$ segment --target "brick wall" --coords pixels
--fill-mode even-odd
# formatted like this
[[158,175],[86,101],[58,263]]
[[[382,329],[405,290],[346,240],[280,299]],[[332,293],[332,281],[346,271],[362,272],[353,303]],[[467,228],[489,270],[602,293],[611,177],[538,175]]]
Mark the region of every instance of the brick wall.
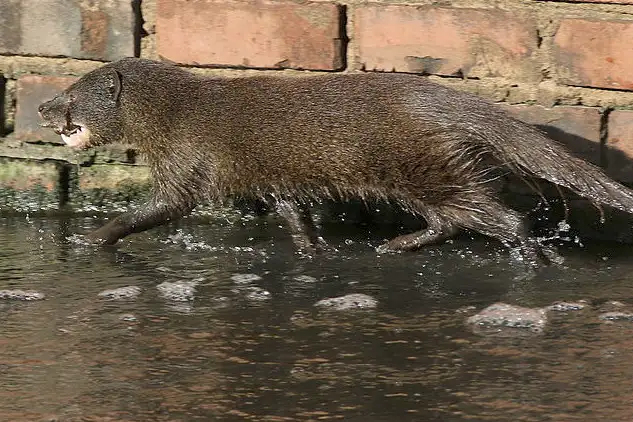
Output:
[[[37,187],[53,208],[69,204],[76,208],[105,206],[137,193],[133,186],[147,181],[145,169],[132,152],[119,147],[76,153],[62,146],[57,136],[38,127],[36,106],[89,70],[118,57],[135,56],[167,60],[186,65],[195,72],[247,76],[254,73],[299,74],[310,72],[396,71],[428,74],[432,80],[486,97],[523,119],[539,126],[583,157],[605,167],[612,176],[627,183],[633,180],[633,0],[577,0],[557,1],[535,0],[470,0],[434,1],[382,0],[370,3],[358,1],[213,0],[3,0],[0,11],[0,105],[0,160],[5,171],[0,171],[0,190],[12,198]],[[0,198],[1,205],[10,203]]]

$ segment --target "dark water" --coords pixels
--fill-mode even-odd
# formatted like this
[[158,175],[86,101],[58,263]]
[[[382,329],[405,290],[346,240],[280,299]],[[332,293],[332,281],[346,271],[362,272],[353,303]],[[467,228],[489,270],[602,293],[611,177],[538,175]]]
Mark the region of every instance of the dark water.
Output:
[[[599,314],[610,306],[633,303],[633,247],[613,244],[568,245],[560,248],[565,265],[542,268],[531,280],[509,257],[505,248],[484,239],[465,239],[413,253],[378,256],[372,248],[381,238],[350,227],[326,231],[325,238],[339,250],[309,259],[294,255],[291,241],[274,217],[239,222],[190,220],[174,226],[130,237],[115,248],[80,247],[62,240],[70,234],[85,231],[99,224],[94,218],[55,219],[15,217],[0,219],[0,289],[36,290],[47,295],[44,301],[0,301],[0,419],[10,421],[193,421],[198,420],[495,421],[633,421],[633,321],[601,321]],[[530,307],[547,306],[556,300],[587,300],[591,305],[581,311],[552,313],[544,333],[503,336],[477,335],[464,323],[468,316],[497,301]],[[313,306],[318,300],[350,293],[366,293],[379,301],[378,309],[328,313]],[[163,296],[157,285],[180,281],[198,282],[193,301],[175,301]],[[142,291],[135,300],[108,300],[97,296],[102,290],[136,285]]]

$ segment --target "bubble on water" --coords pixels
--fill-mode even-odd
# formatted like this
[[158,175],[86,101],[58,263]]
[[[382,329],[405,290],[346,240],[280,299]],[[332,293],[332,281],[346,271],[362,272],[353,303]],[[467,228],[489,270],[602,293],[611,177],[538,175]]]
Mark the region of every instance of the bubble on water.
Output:
[[623,312],[605,312],[607,313],[600,314],[598,317],[599,319],[607,321],[633,321],[633,313]]
[[105,290],[97,294],[99,297],[110,300],[125,300],[134,299],[138,297],[141,293],[141,288],[137,286],[125,286],[120,288]]
[[182,301],[180,302],[176,301],[172,301],[167,304],[167,308],[174,312],[181,314],[188,315],[193,313],[195,309],[194,310],[193,302],[189,301],[189,302]]
[[266,301],[272,298],[271,293],[267,290],[257,286],[240,286],[236,288],[231,290],[232,293],[242,296],[250,301]]
[[254,248],[250,247],[245,247],[235,246],[230,248],[233,252],[239,252],[237,253],[244,252],[254,252]]
[[566,312],[573,311],[578,311],[583,309],[589,304],[586,301],[572,302],[559,301],[545,308],[550,311]]
[[230,307],[231,305],[231,301],[229,297],[225,296],[220,296],[218,297],[213,297],[209,299],[210,304],[211,302],[211,307],[215,309],[225,309]]
[[264,289],[256,286],[252,286],[247,288],[245,297],[249,300],[256,301],[265,301],[271,299],[271,293]]
[[41,300],[45,298],[44,294],[36,291],[28,290],[0,290],[0,299],[5,300],[11,300],[32,301]]
[[365,309],[373,309],[377,307],[379,301],[368,295],[360,293],[356,293],[354,294],[350,294],[343,296],[331,298],[323,299],[315,303],[316,307],[326,308],[338,311]]
[[303,283],[316,283],[318,280],[314,277],[306,275],[299,275],[292,278],[294,279],[292,280],[297,281]]
[[248,284],[262,279],[262,277],[256,274],[232,274],[231,279],[234,283],[239,284]]

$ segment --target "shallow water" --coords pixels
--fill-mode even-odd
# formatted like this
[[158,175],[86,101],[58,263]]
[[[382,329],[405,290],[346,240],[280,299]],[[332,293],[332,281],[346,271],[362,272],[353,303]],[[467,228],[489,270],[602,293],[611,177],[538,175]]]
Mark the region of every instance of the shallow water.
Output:
[[[351,226],[326,228],[325,239],[336,249],[311,258],[297,256],[289,237],[274,215],[257,219],[208,221],[192,219],[125,239],[116,247],[98,248],[75,245],[63,239],[99,226],[98,218],[0,218],[0,289],[34,290],[46,296],[40,301],[0,300],[0,421],[177,421],[214,420],[485,421],[633,421],[633,322],[600,320],[600,313],[633,305],[633,246],[588,242],[583,247],[566,243],[559,248],[565,264],[542,268],[531,278],[511,259],[505,249],[491,240],[466,238],[413,253],[378,255],[373,250],[382,237]],[[589,302],[585,309],[574,312],[550,312],[546,330],[540,334],[518,330],[502,335],[476,334],[465,322],[467,317],[498,301],[529,307],[547,306],[558,300]],[[313,306],[319,300],[351,293],[365,293],[378,301],[378,308],[330,312]],[[113,300],[98,295],[101,291],[134,285],[141,291],[136,298]],[[168,287],[177,282],[190,282],[191,296],[170,295]]]

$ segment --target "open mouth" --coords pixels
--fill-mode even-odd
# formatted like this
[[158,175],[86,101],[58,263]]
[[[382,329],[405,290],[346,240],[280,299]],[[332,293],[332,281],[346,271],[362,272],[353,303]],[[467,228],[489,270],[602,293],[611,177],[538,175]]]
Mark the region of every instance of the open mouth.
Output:
[[65,127],[62,129],[56,129],[55,132],[61,135],[63,142],[67,145],[73,147],[83,147],[87,146],[90,136],[90,131],[86,127],[79,125],[72,124],[72,125]]

